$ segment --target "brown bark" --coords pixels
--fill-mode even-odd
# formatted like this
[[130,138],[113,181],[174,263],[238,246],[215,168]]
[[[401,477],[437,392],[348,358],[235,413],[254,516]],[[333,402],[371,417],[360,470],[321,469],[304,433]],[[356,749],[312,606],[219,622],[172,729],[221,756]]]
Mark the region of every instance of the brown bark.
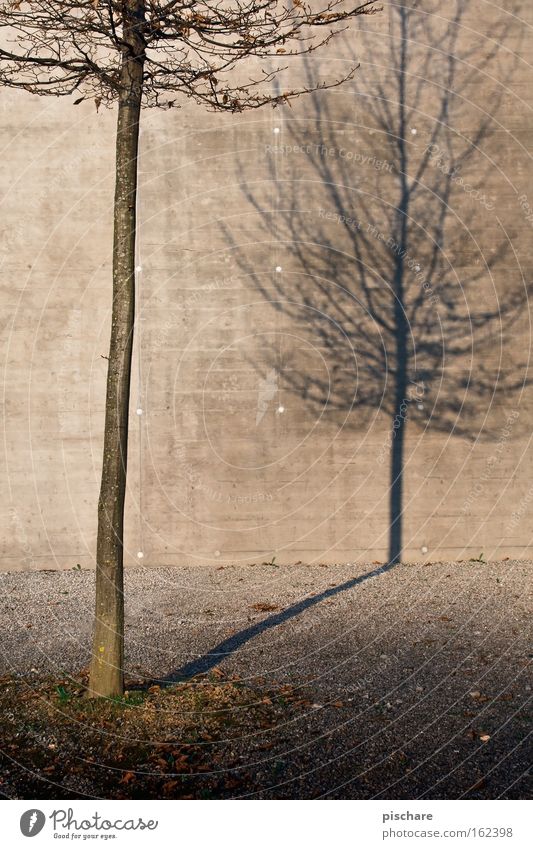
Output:
[[103,464],[98,510],[95,625],[88,692],[90,696],[116,697],[123,694],[124,621],[123,568],[123,531],[126,484],[129,405],[132,349],[135,311],[135,244],[138,140],[143,81],[144,44],[138,28],[144,17],[144,3],[132,0],[128,4],[128,20],[124,30],[125,47],[122,60],[116,143],[116,177],[114,209],[113,276],[113,307],[107,382]]

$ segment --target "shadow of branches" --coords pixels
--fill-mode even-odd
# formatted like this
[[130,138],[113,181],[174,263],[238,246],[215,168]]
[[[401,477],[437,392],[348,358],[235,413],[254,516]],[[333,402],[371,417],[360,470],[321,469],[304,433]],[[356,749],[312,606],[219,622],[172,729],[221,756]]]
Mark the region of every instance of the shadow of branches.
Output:
[[[490,114],[469,99],[471,91],[488,81],[509,27],[505,20],[495,25],[491,42],[469,39],[462,22],[471,3],[433,1],[430,9],[417,3],[391,5],[389,33],[380,36],[380,54],[376,56],[372,34],[363,30],[361,51],[365,57],[352,93],[328,98],[318,92],[306,102],[305,118],[287,116],[282,132],[268,152],[269,180],[278,188],[275,208],[270,207],[244,166],[240,166],[241,187],[265,242],[275,242],[284,255],[283,274],[260,275],[243,246],[246,230],[238,242],[226,227],[225,236],[236,252],[240,266],[264,298],[320,351],[328,368],[318,374],[296,347],[281,359],[275,342],[255,367],[264,375],[276,370],[286,389],[314,409],[346,420],[356,430],[366,429],[376,413],[387,413],[390,433],[378,462],[389,456],[389,564],[400,560],[402,549],[404,451],[407,427],[431,428],[470,439],[491,438],[486,412],[497,399],[517,400],[526,384],[527,362],[511,355],[507,342],[527,305],[531,284],[510,273],[513,235],[501,226],[489,187],[493,163],[485,151],[513,65],[508,59],[506,75],[491,95]],[[310,82],[314,72],[309,58],[303,63]]]

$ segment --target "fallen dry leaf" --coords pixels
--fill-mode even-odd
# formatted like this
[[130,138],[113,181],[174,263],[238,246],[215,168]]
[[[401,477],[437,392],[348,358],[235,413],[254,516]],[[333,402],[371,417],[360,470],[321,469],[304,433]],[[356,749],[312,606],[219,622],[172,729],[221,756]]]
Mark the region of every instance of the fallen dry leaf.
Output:
[[467,793],[471,791],[475,791],[483,788],[486,786],[486,782],[485,778],[481,778],[476,782],[469,788],[468,787]]

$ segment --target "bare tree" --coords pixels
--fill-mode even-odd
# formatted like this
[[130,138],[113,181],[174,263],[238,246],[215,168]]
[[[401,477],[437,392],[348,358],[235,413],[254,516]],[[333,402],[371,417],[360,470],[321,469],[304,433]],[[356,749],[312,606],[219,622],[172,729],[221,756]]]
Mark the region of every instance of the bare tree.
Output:
[[308,91],[335,86],[352,77],[355,67],[344,77],[328,83],[318,82],[281,93],[272,86],[282,70],[277,64],[250,77],[250,59],[307,54],[327,44],[352,17],[377,11],[372,1],[349,7],[343,0],[329,0],[311,4],[298,0],[288,4],[277,0],[213,0],[206,2],[159,0],[7,0],[0,9],[0,84],[40,95],[77,95],[75,104],[90,98],[98,105],[118,102],[114,214],[112,323],[108,369],[102,479],[98,507],[95,627],[89,686],[89,694],[112,697],[123,693],[124,602],[123,591],[123,532],[131,362],[134,322],[137,161],[140,115],[143,107],[178,107],[182,98],[190,98],[210,109],[235,112],[267,105],[277,106]]

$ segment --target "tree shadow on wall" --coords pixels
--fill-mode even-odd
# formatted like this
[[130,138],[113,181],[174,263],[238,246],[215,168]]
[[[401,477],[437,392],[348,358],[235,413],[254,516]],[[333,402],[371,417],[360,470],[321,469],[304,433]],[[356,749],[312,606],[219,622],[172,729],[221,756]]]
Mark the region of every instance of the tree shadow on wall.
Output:
[[[507,404],[518,403],[527,378],[527,362],[513,359],[505,342],[527,304],[531,285],[507,272],[512,256],[512,236],[501,227],[487,183],[494,164],[482,151],[495,126],[498,107],[513,67],[491,97],[491,115],[469,102],[469,91],[486,84],[508,30],[504,22],[494,27],[489,47],[472,39],[461,27],[470,2],[434,2],[420,11],[419,4],[391,6],[384,61],[365,62],[356,76],[354,91],[331,94],[317,93],[306,100],[305,119],[288,118],[268,156],[269,183],[278,186],[276,206],[265,205],[260,185],[239,165],[242,192],[255,211],[263,241],[275,243],[284,257],[282,274],[260,275],[243,247],[257,242],[257,232],[241,232],[238,244],[227,226],[223,228],[243,270],[273,309],[282,312],[320,351],[327,364],[327,377],[312,371],[294,350],[281,363],[277,344],[254,367],[264,376],[275,368],[285,387],[314,410],[339,416],[356,429],[365,428],[379,410],[389,415],[389,434],[377,462],[389,462],[389,563],[399,562],[402,552],[404,452],[407,427],[431,428],[470,439],[495,438],[485,421],[488,409],[504,397]],[[361,54],[375,59],[370,36],[361,33]],[[483,252],[476,237],[482,232],[485,246],[490,238],[490,251]],[[309,59],[304,66],[311,82],[314,76]]]

